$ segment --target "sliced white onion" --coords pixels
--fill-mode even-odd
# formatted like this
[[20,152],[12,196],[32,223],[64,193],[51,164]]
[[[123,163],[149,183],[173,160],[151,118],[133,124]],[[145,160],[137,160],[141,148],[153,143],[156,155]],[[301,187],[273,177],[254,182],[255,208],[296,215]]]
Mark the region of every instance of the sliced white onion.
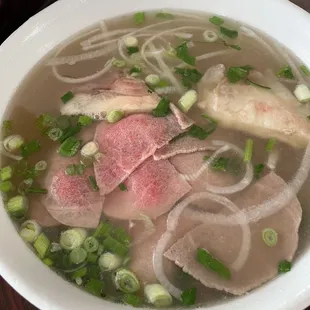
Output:
[[138,218],[138,219],[142,221],[144,225],[145,232],[143,232],[139,238],[132,243],[131,246],[134,246],[143,242],[156,232],[156,228],[154,224],[151,219],[147,216],[143,214],[140,214]]
[[0,142],[0,152],[2,155],[7,157],[18,161],[23,159],[23,157],[21,156],[12,154],[6,151],[4,147],[2,142]]

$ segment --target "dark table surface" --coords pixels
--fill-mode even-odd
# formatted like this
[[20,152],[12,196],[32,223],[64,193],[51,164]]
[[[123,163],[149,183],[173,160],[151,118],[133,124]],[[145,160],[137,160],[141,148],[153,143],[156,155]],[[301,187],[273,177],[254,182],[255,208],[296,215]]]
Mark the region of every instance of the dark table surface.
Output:
[[[0,43],[7,37],[25,21],[30,17],[47,6],[57,1],[58,0],[0,0]],[[30,304],[13,289],[0,277],[0,310],[36,310],[37,308]],[[291,1],[310,12],[310,0],[293,0]],[[310,310],[309,306],[308,310]]]

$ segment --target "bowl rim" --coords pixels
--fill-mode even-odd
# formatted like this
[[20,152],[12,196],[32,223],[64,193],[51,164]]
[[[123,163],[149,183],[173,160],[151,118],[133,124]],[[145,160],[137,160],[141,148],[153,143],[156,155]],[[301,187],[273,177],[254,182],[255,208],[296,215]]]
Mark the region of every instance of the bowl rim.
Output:
[[[310,66],[310,53],[308,48],[310,44],[310,15],[306,12],[286,0],[219,0],[215,2],[211,0],[194,0],[190,1],[164,0],[151,1],[135,0],[128,1],[118,0],[111,2],[100,0],[60,0],[31,18],[8,38],[0,47],[0,79],[4,84],[0,96],[0,115],[3,116],[15,91],[34,65],[58,44],[79,31],[92,25],[102,19],[136,11],[169,8],[195,10],[202,10],[233,18],[267,33],[292,50],[306,65]],[[14,226],[6,214],[1,201],[0,216],[0,227],[9,233],[0,234],[0,273],[7,282],[23,296],[38,308],[46,310],[85,309],[105,309],[118,310],[126,307],[101,300],[79,290],[59,277],[35,258],[33,254],[19,237],[17,233],[13,230]],[[310,251],[299,258],[292,272],[278,278],[251,294],[238,299],[233,299],[230,303],[207,307],[214,310],[242,309],[249,308],[253,310],[260,309],[263,301],[265,308],[279,310],[302,309],[310,304],[310,278],[305,270],[310,270]],[[275,27],[275,15],[278,21]]]

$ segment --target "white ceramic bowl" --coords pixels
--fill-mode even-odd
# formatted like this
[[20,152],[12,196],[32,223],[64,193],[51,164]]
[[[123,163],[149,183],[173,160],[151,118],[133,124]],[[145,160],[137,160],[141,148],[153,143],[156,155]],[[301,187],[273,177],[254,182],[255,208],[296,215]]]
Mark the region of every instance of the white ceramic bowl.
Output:
[[[99,20],[136,11],[167,8],[202,10],[230,17],[255,27],[267,33],[294,51],[306,64],[310,67],[310,15],[285,0],[160,0],[61,0],[32,18],[13,34],[0,48],[0,79],[1,83],[0,100],[0,116],[4,113],[10,99],[25,76],[42,57],[62,41],[80,30],[93,24]],[[39,308],[45,310],[94,310],[101,309],[118,310],[126,307],[107,302],[85,293],[63,280],[42,264],[20,239],[4,209],[0,207],[0,274],[23,296]],[[208,308],[214,310],[241,309],[259,310],[263,309],[272,310],[288,309],[301,310],[310,305],[310,252],[306,251],[296,262],[292,271],[278,278],[249,294],[229,302]]]

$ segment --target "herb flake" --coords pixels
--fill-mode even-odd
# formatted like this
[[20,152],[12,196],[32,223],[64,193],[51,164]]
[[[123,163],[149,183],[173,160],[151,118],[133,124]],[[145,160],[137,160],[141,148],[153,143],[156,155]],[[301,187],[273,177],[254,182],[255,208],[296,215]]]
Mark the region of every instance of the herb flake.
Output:
[[163,117],[168,115],[170,111],[170,110],[169,106],[170,102],[167,98],[162,98],[155,109],[152,110],[152,112],[153,116],[158,117]]
[[190,136],[195,137],[199,139],[200,140],[205,140],[213,131],[211,132],[206,130],[199,126],[195,125],[192,125],[188,132],[189,137]]
[[73,92],[71,91],[68,92],[61,97],[61,99],[63,103],[64,104],[68,103],[74,96]]
[[284,260],[280,262],[278,266],[278,273],[285,273],[290,271],[291,270],[291,266],[292,266],[291,262],[287,261],[288,260]]
[[92,189],[93,191],[98,192],[99,190],[99,188],[97,184],[96,180],[94,176],[89,176],[88,178]]
[[252,67],[248,65],[244,66],[233,66],[229,68],[226,75],[230,83],[237,83],[238,81],[246,79],[248,77],[249,71],[253,69],[253,67]]
[[183,62],[193,66],[195,66],[196,62],[196,57],[190,55],[189,52],[187,45],[187,42],[183,42],[182,44],[175,48],[176,54],[177,57],[183,61]]
[[295,77],[290,66],[286,65],[287,66],[284,66],[278,71],[276,75],[278,78],[291,79],[291,80],[295,79]]
[[127,54],[130,55],[135,54],[133,53],[138,53],[139,51],[139,47],[127,47]]
[[238,31],[229,29],[225,27],[221,26],[220,29],[221,34],[223,34],[223,35],[228,37],[232,39],[234,39],[238,37]]
[[29,142],[22,145],[21,148],[21,155],[23,158],[27,158],[32,154],[40,150],[40,144],[38,140],[33,140]]
[[196,301],[197,289],[195,288],[190,288],[185,290],[184,290],[181,295],[181,300],[183,304],[183,305],[188,306],[194,305]]
[[119,185],[119,189],[122,191],[128,191],[128,190],[125,184],[124,183],[120,183]]
[[181,76],[181,81],[184,86],[188,88],[192,88],[193,85],[198,83],[201,79],[202,77],[202,73],[200,73],[197,69],[193,68],[194,69],[186,68],[175,68],[175,72],[179,75]]
[[224,24],[224,19],[221,19],[223,18],[216,16],[212,16],[214,17],[210,17],[209,20],[211,23],[217,26],[222,26],[220,25]]
[[310,72],[309,68],[305,65],[301,65],[300,68],[302,71],[306,76],[310,76]]
[[257,180],[258,179],[261,177],[261,173],[262,174],[265,167],[265,165],[263,164],[256,164],[254,167],[254,176]]
[[134,14],[134,20],[135,24],[138,24],[139,25],[144,23],[145,21],[145,12],[138,12]]

